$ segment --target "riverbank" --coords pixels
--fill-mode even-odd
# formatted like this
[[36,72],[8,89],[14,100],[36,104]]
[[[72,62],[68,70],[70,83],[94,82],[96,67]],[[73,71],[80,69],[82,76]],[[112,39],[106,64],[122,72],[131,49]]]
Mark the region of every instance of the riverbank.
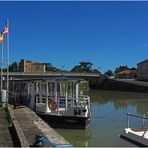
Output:
[[[8,108],[2,109],[4,108],[0,108],[1,109],[0,114],[0,139],[0,147],[14,147],[12,146],[19,147],[28,147],[33,146],[33,145],[35,142],[36,135],[41,135],[45,138],[52,143],[56,145],[69,145],[69,143],[53,129],[39,117],[35,114],[32,110],[25,106],[18,106],[18,107],[14,109],[12,105],[11,107],[9,104]],[[43,145],[49,147],[49,144]],[[9,118],[9,122],[8,120]]]
[[138,81],[131,79],[112,79],[104,78],[106,79],[102,79],[102,81],[95,81],[91,87],[93,89],[109,90],[118,91],[126,91],[137,92],[141,92],[148,93],[148,82]]
[[5,110],[7,109],[1,107],[1,104],[0,107],[0,147],[11,147],[15,146],[12,139],[10,131],[10,129],[12,126],[10,120],[8,120],[8,110]]

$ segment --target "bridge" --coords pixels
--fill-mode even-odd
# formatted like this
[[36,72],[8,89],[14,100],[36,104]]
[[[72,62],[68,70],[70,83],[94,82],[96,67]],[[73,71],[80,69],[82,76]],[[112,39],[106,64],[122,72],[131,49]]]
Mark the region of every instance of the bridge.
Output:
[[[10,72],[9,75],[10,78],[12,79],[16,79],[31,78],[46,78],[53,77],[64,76],[73,77],[77,77],[87,79],[91,79],[95,78],[95,79],[100,77],[102,74],[96,73],[84,73],[68,72],[54,72],[38,73],[32,73],[16,72]],[[3,74],[3,78],[4,77],[6,78],[7,73],[5,71]]]

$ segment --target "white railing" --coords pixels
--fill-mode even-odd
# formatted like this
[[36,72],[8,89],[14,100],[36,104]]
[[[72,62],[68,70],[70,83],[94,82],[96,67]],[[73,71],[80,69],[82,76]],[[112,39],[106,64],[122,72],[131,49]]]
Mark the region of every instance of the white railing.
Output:
[[[148,114],[144,114],[143,116],[144,117],[135,115],[128,113],[127,114],[127,128],[134,127],[134,126],[138,126],[138,128],[148,128]],[[131,125],[132,122],[132,127]],[[138,125],[135,125],[136,124]]]
[[[61,97],[57,98],[56,97],[54,101],[57,103],[57,107],[58,105],[57,111],[63,110],[64,111],[68,110],[68,108],[73,107],[87,107],[89,110],[90,112],[90,100],[89,96],[88,96],[83,95],[79,96],[79,98],[69,98]],[[44,103],[44,106],[48,106],[48,102],[46,102],[47,98],[48,97],[48,101],[52,99],[54,99],[53,97],[43,96],[38,96],[37,94],[36,99],[36,106],[40,106],[39,105],[43,106]]]

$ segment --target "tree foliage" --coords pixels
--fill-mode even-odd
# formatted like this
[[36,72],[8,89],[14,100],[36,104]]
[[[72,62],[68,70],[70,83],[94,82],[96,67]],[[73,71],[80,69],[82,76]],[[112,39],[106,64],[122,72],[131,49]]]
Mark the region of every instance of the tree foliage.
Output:
[[97,69],[92,69],[91,72],[94,73],[102,73]]
[[56,72],[61,70],[55,67],[50,63],[42,63],[45,64],[46,70],[46,72],[51,72],[49,71]]
[[92,65],[94,65],[90,62],[85,62],[83,61],[79,63],[80,64],[75,66],[70,70],[73,72],[92,72],[99,73],[101,72],[97,69],[92,69]]
[[113,71],[109,69],[110,70],[107,70],[104,74],[109,76],[113,76]]
[[18,72],[19,70],[19,65],[16,61],[14,62],[10,65],[9,66],[9,71],[12,72]]

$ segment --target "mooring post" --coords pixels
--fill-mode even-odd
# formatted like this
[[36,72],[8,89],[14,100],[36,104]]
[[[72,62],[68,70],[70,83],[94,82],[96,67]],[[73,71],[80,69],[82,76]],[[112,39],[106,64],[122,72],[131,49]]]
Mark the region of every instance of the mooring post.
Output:
[[129,128],[129,117],[130,113],[127,113],[127,128]]
[[145,115],[144,113],[142,120],[142,128],[144,128],[144,123],[145,119]]

